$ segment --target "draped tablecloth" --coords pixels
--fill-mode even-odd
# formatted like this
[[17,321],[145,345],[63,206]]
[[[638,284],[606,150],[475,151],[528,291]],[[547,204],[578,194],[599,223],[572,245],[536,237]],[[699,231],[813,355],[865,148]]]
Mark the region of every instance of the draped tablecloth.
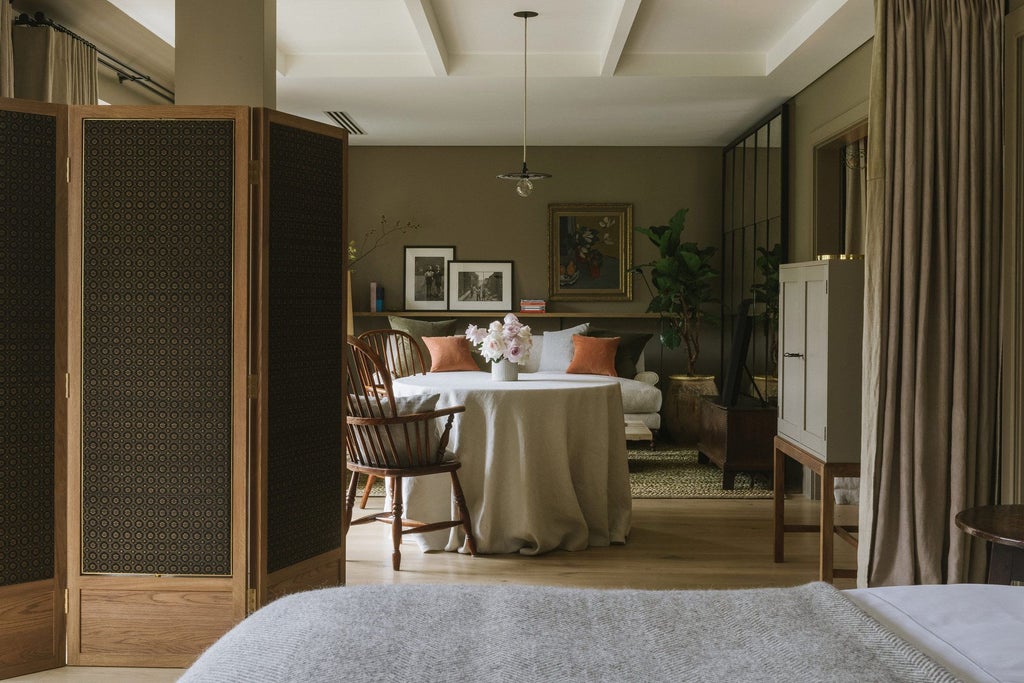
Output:
[[[466,411],[456,416],[448,447],[463,462],[458,474],[471,516],[479,552],[537,554],[556,549],[575,550],[624,542],[631,526],[631,503],[620,386],[613,380],[596,376],[558,373],[522,373],[517,381],[497,382],[484,372],[447,372],[407,377],[394,380],[394,394],[439,393],[438,407],[464,404]],[[448,518],[453,514],[449,476],[445,474],[403,479],[406,517],[429,522]],[[414,535],[422,549],[463,550],[464,534],[458,526],[452,530]]]

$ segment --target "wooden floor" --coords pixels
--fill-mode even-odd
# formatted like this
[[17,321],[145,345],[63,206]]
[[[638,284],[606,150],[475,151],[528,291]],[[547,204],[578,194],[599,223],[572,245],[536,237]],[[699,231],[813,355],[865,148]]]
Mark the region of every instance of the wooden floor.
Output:
[[[421,553],[411,541],[403,544],[402,571],[395,573],[390,568],[391,541],[388,528],[380,524],[354,526],[347,540],[347,584],[352,585],[376,583],[507,583],[604,588],[624,587],[650,589],[743,588],[796,585],[818,579],[818,535],[810,533],[789,533],[786,539],[786,563],[776,564],[772,561],[771,500],[634,499],[632,532],[626,544],[577,552],[558,551],[535,557],[507,555],[473,557],[446,552]],[[66,668],[10,680],[41,683],[130,682],[159,683],[175,681],[181,670]],[[819,504],[796,495],[787,500],[787,523],[815,523]],[[856,563],[855,549],[836,539],[836,566],[854,568]],[[856,524],[856,509],[852,506],[836,506],[837,524]],[[852,578],[835,581],[839,588],[855,587]],[[381,499],[371,499],[371,506],[381,504]]]

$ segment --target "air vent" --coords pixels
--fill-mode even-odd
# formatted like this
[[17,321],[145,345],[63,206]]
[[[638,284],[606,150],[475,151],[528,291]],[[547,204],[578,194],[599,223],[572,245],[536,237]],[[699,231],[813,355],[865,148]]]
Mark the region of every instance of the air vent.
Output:
[[337,125],[346,130],[352,135],[366,135],[365,131],[360,128],[346,112],[338,111],[328,111],[323,112],[334,121]]

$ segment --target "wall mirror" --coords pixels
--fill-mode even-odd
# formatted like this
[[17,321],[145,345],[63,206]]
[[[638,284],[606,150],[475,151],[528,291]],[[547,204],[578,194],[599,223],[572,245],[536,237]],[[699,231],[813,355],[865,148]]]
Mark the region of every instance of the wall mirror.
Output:
[[[774,381],[777,355],[778,293],[778,264],[786,260],[788,221],[788,114],[786,104],[768,114],[723,150],[723,205],[721,302],[722,378],[734,352],[746,355],[744,367],[751,377],[743,377],[741,392],[771,402],[774,398]],[[752,300],[752,329],[747,350],[735,348],[738,338],[734,334],[738,312],[745,299]]]

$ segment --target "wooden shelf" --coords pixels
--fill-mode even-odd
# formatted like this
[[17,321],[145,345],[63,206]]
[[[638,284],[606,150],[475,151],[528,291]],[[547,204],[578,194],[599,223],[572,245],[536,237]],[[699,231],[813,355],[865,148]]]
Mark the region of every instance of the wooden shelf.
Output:
[[[470,318],[503,317],[509,311],[392,311],[378,312],[356,311],[352,315],[357,318],[380,318],[392,315],[396,316],[418,318]],[[552,319],[565,318],[620,319],[656,319],[660,317],[657,313],[636,312],[618,313],[565,311],[567,312],[547,312],[543,313],[527,312],[514,312],[519,318],[548,318]]]

